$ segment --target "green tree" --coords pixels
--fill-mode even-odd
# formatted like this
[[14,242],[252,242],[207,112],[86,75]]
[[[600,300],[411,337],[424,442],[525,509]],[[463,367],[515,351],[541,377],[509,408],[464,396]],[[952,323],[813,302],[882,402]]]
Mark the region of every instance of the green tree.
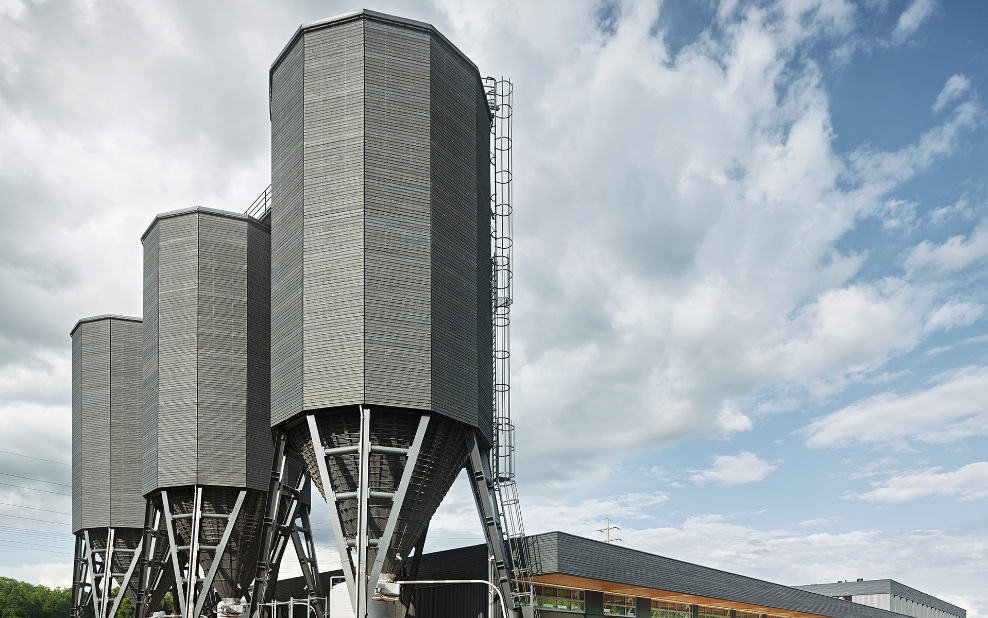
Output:
[[5,577],[0,577],[0,618],[63,618],[69,615],[71,608],[71,589],[55,588],[32,584]]

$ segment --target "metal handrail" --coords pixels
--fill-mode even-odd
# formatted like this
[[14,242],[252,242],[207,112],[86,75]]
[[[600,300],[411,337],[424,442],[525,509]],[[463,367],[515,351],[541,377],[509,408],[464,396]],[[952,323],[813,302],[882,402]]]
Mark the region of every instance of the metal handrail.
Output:
[[248,216],[260,220],[269,214],[271,207],[272,186],[268,185],[254,201],[251,205],[244,213]]

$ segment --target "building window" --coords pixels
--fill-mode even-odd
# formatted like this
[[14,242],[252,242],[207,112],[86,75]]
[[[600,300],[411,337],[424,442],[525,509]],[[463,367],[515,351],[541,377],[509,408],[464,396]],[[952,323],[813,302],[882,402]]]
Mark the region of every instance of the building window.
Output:
[[635,617],[635,598],[621,595],[603,594],[603,603],[604,615],[617,616],[622,616]]
[[664,601],[653,599],[651,602],[651,618],[691,618],[692,613],[689,605],[680,603]]
[[585,608],[584,591],[574,589],[537,585],[535,587],[535,607],[539,609],[544,609],[558,611],[585,612]]
[[699,605],[698,608],[698,618],[730,618],[730,609]]

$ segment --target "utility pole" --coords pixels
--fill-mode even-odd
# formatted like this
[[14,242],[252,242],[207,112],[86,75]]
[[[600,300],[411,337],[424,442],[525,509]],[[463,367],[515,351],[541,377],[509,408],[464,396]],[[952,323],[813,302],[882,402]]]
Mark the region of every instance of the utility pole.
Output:
[[616,538],[611,538],[610,531],[613,530],[620,530],[620,527],[610,525],[610,521],[609,518],[605,518],[606,524],[604,528],[596,530],[605,533],[605,543],[611,543],[615,541],[621,541],[624,539]]

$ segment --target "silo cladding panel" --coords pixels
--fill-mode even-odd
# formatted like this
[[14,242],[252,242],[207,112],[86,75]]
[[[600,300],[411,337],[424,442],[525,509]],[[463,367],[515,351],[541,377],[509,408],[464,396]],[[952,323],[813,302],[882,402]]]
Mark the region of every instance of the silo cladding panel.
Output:
[[360,404],[434,412],[479,429],[488,441],[491,432],[490,247],[488,152],[489,114],[477,68],[431,27],[365,12],[301,29],[274,65],[271,76],[273,219],[272,424],[279,425],[304,412]]
[[97,528],[143,528],[145,506],[140,480],[133,472],[141,466],[140,443],[141,407],[140,402],[141,319],[118,316],[100,316],[81,320],[72,331],[72,412],[73,532]]
[[267,226],[239,214],[197,208],[158,216],[144,235],[144,333],[142,393],[144,416],[144,494],[163,488],[198,484],[266,490],[269,461],[272,455],[269,418],[270,326],[270,234]]

